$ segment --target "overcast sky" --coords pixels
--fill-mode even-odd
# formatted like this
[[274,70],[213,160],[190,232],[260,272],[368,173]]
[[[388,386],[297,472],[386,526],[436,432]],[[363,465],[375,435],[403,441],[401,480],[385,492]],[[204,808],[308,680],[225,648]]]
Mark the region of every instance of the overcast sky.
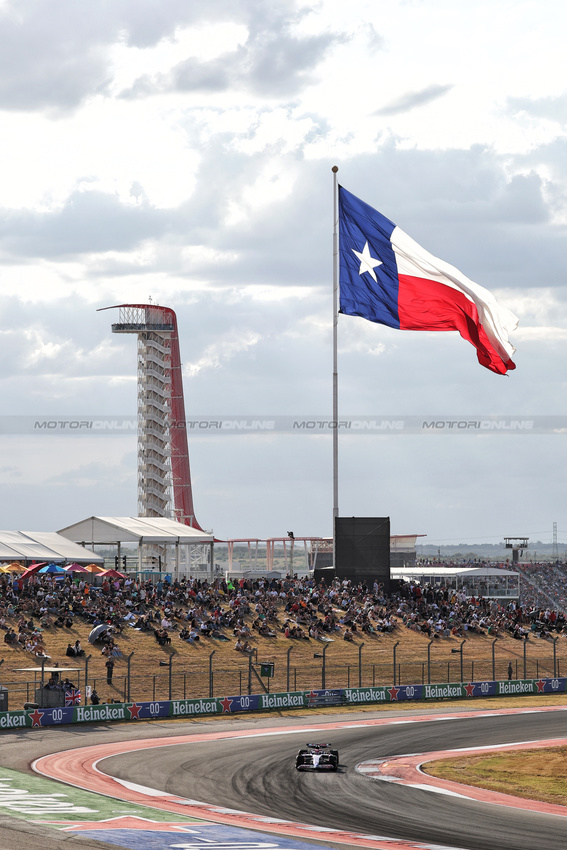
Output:
[[[1,363],[0,476],[3,529],[56,530],[91,515],[136,515],[136,436],[34,433],[5,417],[135,416],[136,407],[136,338],[110,334],[117,313],[96,311],[111,304],[157,302],[178,313],[187,416],[332,418],[332,165],[342,185],[387,216],[421,244],[490,290],[521,319],[513,338],[517,370],[502,378],[479,366],[474,348],[456,334],[399,332],[345,315],[339,319],[339,418],[470,420],[486,417],[566,417],[567,315],[567,85],[565,81],[566,4],[561,0],[364,0],[307,2],[287,0],[57,0],[0,0],[0,359]],[[551,542],[554,521],[561,540],[567,539],[565,487],[566,436],[536,425],[527,433],[424,432],[344,435],[339,442],[339,505],[341,516],[390,516],[392,533],[425,533],[424,542],[487,541],[522,535]],[[189,447],[197,519],[220,538],[331,535],[332,508],[331,437],[277,430],[270,434],[190,434]]]

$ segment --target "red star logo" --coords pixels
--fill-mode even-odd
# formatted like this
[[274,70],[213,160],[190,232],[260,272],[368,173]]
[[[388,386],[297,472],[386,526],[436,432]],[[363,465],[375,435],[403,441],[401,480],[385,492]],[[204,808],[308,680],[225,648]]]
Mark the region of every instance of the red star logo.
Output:
[[541,679],[540,680],[536,682],[537,688],[537,692],[540,693],[544,693],[544,688],[546,683],[545,680]]
[[468,683],[470,684],[465,685],[465,689],[467,696],[468,697],[472,697],[474,693],[475,685],[472,683]]
[[138,704],[134,703],[129,707],[127,707],[127,709],[130,713],[130,719],[140,719],[139,714],[142,707],[141,705],[136,705]]
[[233,700],[228,698],[229,697],[225,697],[224,699],[220,701],[221,706],[222,704],[223,709],[223,713],[231,713],[231,707]]
[[397,701],[398,697],[398,693],[400,692],[400,688],[396,688],[395,686],[392,686],[392,688],[388,689],[388,694],[389,692],[391,701]]
[[313,690],[307,694],[307,698],[309,703],[313,702],[317,699],[318,695]]
[[38,727],[42,726],[42,719],[45,712],[36,709],[28,715],[32,721],[32,727]]

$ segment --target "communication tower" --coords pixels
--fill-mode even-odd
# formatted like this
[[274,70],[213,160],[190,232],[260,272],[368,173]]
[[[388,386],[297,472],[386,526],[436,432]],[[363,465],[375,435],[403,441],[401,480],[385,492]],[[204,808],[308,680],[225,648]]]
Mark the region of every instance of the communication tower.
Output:
[[113,333],[136,334],[138,343],[137,366],[137,424],[138,516],[168,517],[202,531],[194,512],[187,440],[179,342],[176,315],[172,309],[150,303],[146,304],[125,304],[103,309],[119,309],[118,322],[111,325]]

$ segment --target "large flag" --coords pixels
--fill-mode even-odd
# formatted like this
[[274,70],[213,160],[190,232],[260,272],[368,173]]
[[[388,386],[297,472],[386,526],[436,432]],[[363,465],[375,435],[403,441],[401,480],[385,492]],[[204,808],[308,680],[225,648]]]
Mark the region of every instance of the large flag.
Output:
[[475,346],[479,363],[500,375],[516,368],[511,358],[515,351],[507,336],[518,326],[518,319],[511,311],[499,304],[489,291],[469,279],[454,267],[430,254],[387,218],[343,188],[339,186],[340,286],[340,313],[357,316],[398,329],[430,331],[457,331]]

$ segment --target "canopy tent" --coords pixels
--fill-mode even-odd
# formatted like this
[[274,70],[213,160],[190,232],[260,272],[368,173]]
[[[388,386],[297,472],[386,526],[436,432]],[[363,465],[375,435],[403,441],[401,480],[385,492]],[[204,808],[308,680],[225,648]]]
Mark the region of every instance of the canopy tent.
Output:
[[[181,563],[180,556],[180,546],[207,547],[210,551],[210,565],[213,570],[213,555],[214,535],[165,517],[100,517],[94,516],[60,530],[58,534],[83,545],[112,545],[117,547],[117,557],[120,558],[120,544],[137,544],[137,563],[136,572],[140,573],[144,572],[143,547],[147,547],[152,555],[164,553],[164,566],[169,556],[167,547],[174,547],[175,577],[179,577]],[[209,561],[208,550],[204,556],[205,562]],[[188,554],[186,565],[191,561]]]
[[71,541],[63,535],[54,532],[12,531],[0,531],[0,561],[21,561],[28,566],[33,561],[46,563],[74,561],[80,563],[98,562],[103,564],[104,558],[100,557]]
[[213,535],[167,518],[159,517],[98,517],[94,516],[62,529],[57,533],[71,540],[85,544],[113,544],[131,542],[135,543],[192,544],[212,543],[214,539]]
[[78,667],[67,667],[49,666],[46,665],[42,666],[35,666],[20,668],[14,668],[15,671],[20,672],[36,672],[53,673],[60,674],[80,671],[84,668]]

